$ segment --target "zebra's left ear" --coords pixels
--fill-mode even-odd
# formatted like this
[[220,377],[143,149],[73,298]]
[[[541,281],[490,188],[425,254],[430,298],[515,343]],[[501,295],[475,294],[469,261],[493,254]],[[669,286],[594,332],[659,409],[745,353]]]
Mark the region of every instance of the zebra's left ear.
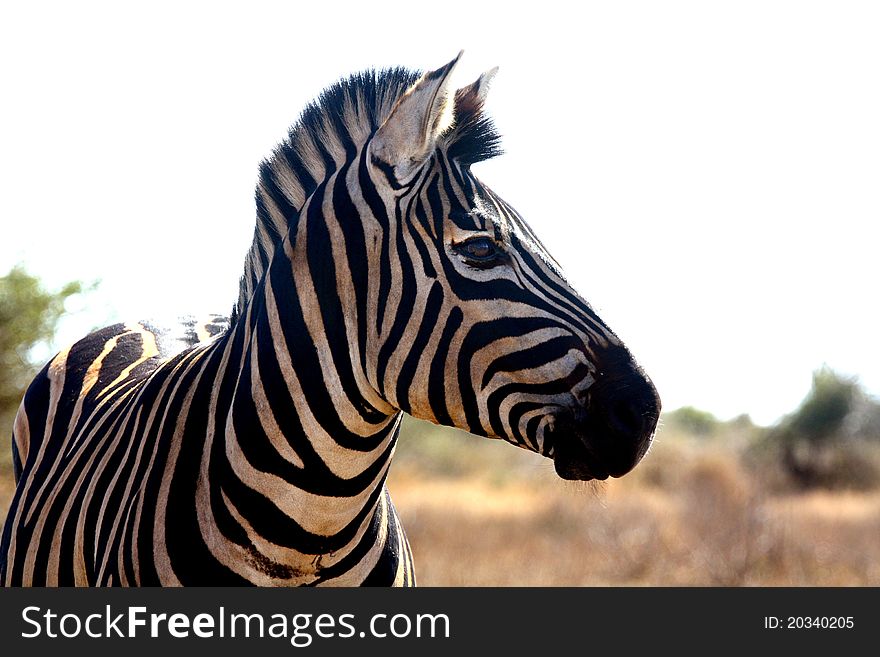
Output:
[[439,69],[425,73],[405,93],[398,101],[390,115],[375,134],[369,146],[371,160],[378,165],[391,168],[397,181],[407,180],[414,170],[425,162],[434,148],[438,137],[453,124],[453,106],[448,87],[450,75],[463,53],[459,52],[455,59]]

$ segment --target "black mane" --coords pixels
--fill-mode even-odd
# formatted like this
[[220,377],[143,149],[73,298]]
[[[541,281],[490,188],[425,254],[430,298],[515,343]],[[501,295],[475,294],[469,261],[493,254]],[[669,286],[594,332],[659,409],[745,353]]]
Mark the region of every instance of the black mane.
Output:
[[[378,71],[372,70],[354,74],[328,87],[312,102],[308,104],[289,131],[286,139],[273,150],[272,155],[261,163],[255,196],[257,212],[254,240],[245,262],[245,270],[240,283],[239,299],[233,310],[233,321],[242,312],[270,258],[274,248],[298,222],[300,208],[324,178],[354,156],[357,149],[380,127],[404,92],[417,81],[422,73],[398,67]],[[450,158],[468,166],[501,154],[500,138],[491,120],[483,115],[482,100],[461,90],[455,95],[455,123],[441,138],[438,145],[446,148]]]

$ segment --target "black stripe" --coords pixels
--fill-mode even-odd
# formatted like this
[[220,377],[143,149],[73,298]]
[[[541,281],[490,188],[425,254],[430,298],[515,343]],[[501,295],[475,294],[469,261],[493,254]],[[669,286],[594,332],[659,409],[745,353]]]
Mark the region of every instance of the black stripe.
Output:
[[427,177],[424,177],[417,193],[409,205],[407,213],[408,223],[418,222],[422,226],[424,233],[433,237],[436,241],[432,243],[422,238],[422,231],[410,229],[410,235],[418,252],[422,265],[422,270],[426,278],[432,279],[437,277],[437,273],[430,256],[431,249],[436,252],[439,248],[441,255],[443,248],[442,239],[437,239],[436,234],[432,235],[434,228],[430,221],[421,197],[426,185]]
[[[323,536],[310,533],[281,511],[272,500],[265,497],[235,477],[231,470],[228,476],[222,478],[222,487],[227,496],[262,538],[278,545],[291,547],[308,554],[322,554],[341,549],[353,539],[364,519],[372,511],[378,497],[383,491],[383,486],[377,486],[367,498],[363,507],[348,524],[332,536]],[[377,461],[386,463],[393,451],[394,444],[392,440]]]
[[526,248],[514,238],[514,242],[518,255],[526,266],[522,272],[525,278],[535,287],[555,292],[553,299],[560,307],[555,312],[566,318],[572,325],[578,327],[584,332],[588,331],[602,335],[611,331],[586,302],[579,298],[574,291],[544,273],[541,268]]
[[[247,582],[213,557],[201,534],[195,505],[198,477],[194,475],[200,471],[210,399],[215,383],[213,375],[218,369],[221,353],[216,349],[207,362],[201,361],[181,375],[181,388],[168,406],[166,413],[171,422],[165,424],[156,461],[164,464],[153,472],[155,484],[161,484],[161,473],[170,468],[172,472],[165,514],[165,540],[167,552],[176,576],[183,585],[241,585]],[[185,396],[194,386],[194,390],[189,414],[186,418],[176,460],[172,463],[167,461],[176,422]],[[216,454],[218,444],[225,444],[221,434],[215,437],[212,456]],[[196,386],[196,377],[203,366],[203,373]],[[142,522],[142,529],[151,526]]]
[[556,325],[553,319],[541,317],[530,317],[526,318],[501,318],[479,323],[472,326],[463,339],[457,365],[457,372],[463,408],[467,423],[467,430],[478,435],[486,435],[480,421],[476,390],[470,378],[470,359],[481,348],[502,337],[520,337],[534,331]]
[[[380,348],[377,361],[377,384],[384,393],[384,381],[390,358],[394,351],[398,347],[407,326],[414,314],[417,307],[417,285],[413,265],[403,237],[403,231],[399,230],[397,236],[397,252],[399,256],[400,276],[397,282],[400,292],[400,298],[394,312],[394,317],[391,327]],[[401,223],[400,208],[396,207],[398,227]]]
[[[333,212],[345,231],[346,255],[349,271],[354,282],[364,282],[368,280],[368,257],[365,231],[366,229],[359,211],[353,201],[347,187],[347,176],[352,162],[346,162],[338,173],[332,192]],[[368,315],[367,309],[368,301],[368,293],[367,286],[356,283],[353,287],[355,294],[355,309],[357,320],[358,341],[362,371],[366,371]]]
[[409,392],[414,386],[414,380],[418,365],[427,344],[435,328],[434,318],[438,317],[443,303],[443,293],[441,285],[435,281],[431,288],[426,302],[423,307],[422,320],[416,337],[411,346],[398,376],[396,390],[396,397],[401,409],[409,412],[412,408]]
[[562,357],[575,346],[573,336],[558,336],[520,350],[507,353],[495,359],[484,372],[481,387],[486,388],[493,376],[500,372],[510,372],[535,368]]
[[514,382],[501,386],[490,394],[487,402],[490,424],[496,435],[503,436],[507,435],[504,418],[500,416],[500,407],[502,402],[511,395],[517,394],[543,396],[560,395],[571,391],[572,380],[581,380],[587,376],[589,372],[585,365],[579,364],[567,377],[539,383],[521,382]]
[[[246,533],[229,511],[223,501],[219,484],[221,468],[225,467],[226,460],[225,449],[226,443],[225,438],[227,417],[231,410],[233,395],[238,384],[236,374],[244,352],[245,322],[241,319],[239,324],[227,338],[229,354],[226,369],[219,381],[219,389],[216,394],[217,402],[214,416],[206,421],[213,423],[214,440],[209,458],[209,468],[212,484],[209,489],[210,497],[210,505],[216,527],[226,539],[243,546],[248,541]],[[251,315],[251,330],[253,330],[254,316],[262,306],[262,297],[259,297]],[[217,346],[218,357],[222,354],[223,347]],[[214,463],[222,463],[219,469]],[[218,358],[217,369],[220,366]]]
[[[386,491],[386,500],[388,512],[388,517],[386,523],[387,531],[385,543],[379,559],[369,574],[360,586],[369,587],[386,587],[393,584],[399,567],[399,561],[402,556],[399,552],[396,541],[398,524],[390,496]],[[378,526],[379,514],[377,509],[374,524],[378,533]]]
[[525,414],[541,408],[547,408],[547,404],[541,402],[529,401],[521,401],[512,405],[509,414],[509,422],[511,429],[511,437],[518,442],[529,445],[530,449],[537,450],[536,432],[537,427],[543,416],[539,415],[533,417],[527,422],[526,433],[524,436],[520,429],[520,420]]
[[385,204],[378,192],[370,176],[367,161],[367,150],[366,146],[361,153],[358,171],[358,179],[361,193],[371,212],[372,217],[379,223],[381,232],[381,240],[379,260],[379,286],[377,300],[378,308],[376,320],[377,333],[382,334],[382,325],[387,297],[391,282],[390,260],[389,253],[389,239],[390,219],[387,214]]
[[319,304],[324,331],[335,371],[342,386],[343,393],[365,422],[376,424],[384,421],[386,416],[372,406],[363,398],[355,378],[345,322],[345,313],[340,299],[331,236],[322,209],[325,188],[323,183],[316,191],[306,210],[307,216],[308,245],[306,251],[311,279]]
[[310,336],[304,321],[302,308],[295,286],[290,284],[293,279],[292,263],[287,257],[280,253],[273,260],[269,273],[273,290],[284,290],[283,294],[277,293],[274,298],[278,309],[279,321],[284,337],[284,348],[290,353],[295,355],[295,365],[298,378],[302,382],[305,399],[318,422],[333,439],[343,447],[364,452],[373,451],[385,437],[364,437],[350,431],[338,415],[330,392],[323,383],[325,375],[318,356],[317,348]]

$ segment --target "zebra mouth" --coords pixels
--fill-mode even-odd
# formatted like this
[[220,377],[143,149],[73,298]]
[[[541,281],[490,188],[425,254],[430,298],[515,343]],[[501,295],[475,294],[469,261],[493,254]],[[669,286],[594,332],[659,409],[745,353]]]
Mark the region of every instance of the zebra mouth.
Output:
[[561,478],[569,480],[604,480],[610,477],[618,478],[632,470],[645,454],[651,442],[655,421],[650,422],[644,427],[634,432],[617,430],[595,414],[588,414],[583,410],[565,411],[556,416],[554,424],[544,441],[548,449],[544,452],[552,456],[556,472]]
[[561,479],[582,481],[597,480],[604,480],[609,477],[609,473],[590,453],[583,445],[582,441],[574,436],[569,436],[567,440],[560,441],[556,444],[553,458],[555,471]]
[[558,408],[545,435],[545,454],[553,457],[556,471],[561,478],[579,480],[617,478],[629,473],[649,450],[660,414],[660,400],[653,385],[632,362],[624,368],[610,369],[589,387],[587,397],[582,401],[575,397],[575,404]]
[[585,423],[582,418],[582,413],[568,411],[557,416],[551,432],[545,439],[550,449],[556,473],[561,479],[583,481],[608,479],[610,473],[599,457],[590,446],[590,439],[583,430]]

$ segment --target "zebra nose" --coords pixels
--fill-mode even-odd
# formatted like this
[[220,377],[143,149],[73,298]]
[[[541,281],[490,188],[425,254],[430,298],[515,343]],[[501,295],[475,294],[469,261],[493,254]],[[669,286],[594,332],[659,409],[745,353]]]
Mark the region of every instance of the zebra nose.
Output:
[[587,414],[594,431],[585,431],[585,439],[591,450],[601,458],[610,476],[620,476],[631,470],[641,459],[649,448],[660,413],[660,400],[655,388],[649,379],[634,364],[614,374],[607,372],[597,382],[591,392]]
[[646,403],[642,400],[627,399],[613,402],[606,411],[604,419],[608,429],[613,433],[624,436],[639,436],[649,432],[654,428],[646,432],[646,425],[655,422],[650,403]]

